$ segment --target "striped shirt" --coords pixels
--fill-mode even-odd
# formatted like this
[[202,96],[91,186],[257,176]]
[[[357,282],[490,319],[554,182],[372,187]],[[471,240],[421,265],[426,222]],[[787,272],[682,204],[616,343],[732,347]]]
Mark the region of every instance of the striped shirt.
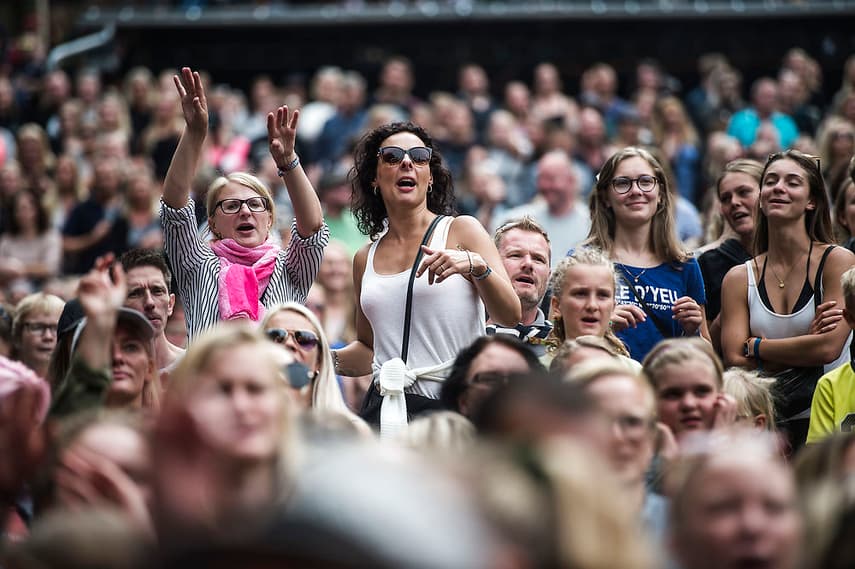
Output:
[[[190,198],[186,206],[176,210],[163,203],[161,210],[161,220],[164,232],[165,250],[176,279],[178,292],[184,307],[189,344],[199,334],[219,321],[218,288],[220,261],[209,245],[198,237],[194,209],[194,201]],[[305,304],[308,291],[313,282],[322,261],[324,248],[329,240],[329,229],[325,223],[314,235],[304,238],[298,234],[295,219],[291,226],[291,237],[288,247],[278,253],[276,264],[268,285],[260,299],[263,306],[269,308],[285,302],[292,301]]]

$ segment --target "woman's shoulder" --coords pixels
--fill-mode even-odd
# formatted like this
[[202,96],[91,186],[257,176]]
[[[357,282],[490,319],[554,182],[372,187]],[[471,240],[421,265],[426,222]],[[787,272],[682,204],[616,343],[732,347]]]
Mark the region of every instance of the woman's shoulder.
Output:
[[747,287],[747,265],[743,263],[735,266],[728,270],[723,279],[722,286],[730,284],[734,285],[743,284]]
[[855,264],[855,254],[846,247],[829,244],[823,246],[820,250],[823,256],[827,255],[823,273],[841,274],[850,268]]

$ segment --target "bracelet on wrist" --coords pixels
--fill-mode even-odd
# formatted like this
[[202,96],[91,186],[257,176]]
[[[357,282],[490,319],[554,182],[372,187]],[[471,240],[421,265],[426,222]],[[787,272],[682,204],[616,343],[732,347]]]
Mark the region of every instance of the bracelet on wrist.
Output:
[[469,265],[468,275],[472,275],[474,269],[470,251],[466,250],[465,250],[467,257]]
[[299,155],[298,157],[296,154],[294,159],[283,167],[278,167],[277,172],[278,176],[281,177],[286,173],[291,171],[295,169],[300,163]]
[[487,267],[485,271],[480,275],[471,274],[475,281],[481,281],[485,279],[492,273],[492,269],[491,269],[488,264]]

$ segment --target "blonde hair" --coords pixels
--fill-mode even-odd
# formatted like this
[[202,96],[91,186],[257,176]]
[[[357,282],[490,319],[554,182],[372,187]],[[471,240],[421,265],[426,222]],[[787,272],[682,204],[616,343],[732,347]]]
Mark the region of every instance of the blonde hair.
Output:
[[619,164],[628,158],[637,157],[642,159],[650,165],[659,184],[659,204],[651,222],[648,245],[656,256],[668,262],[684,262],[691,256],[682,246],[676,234],[675,221],[675,198],[670,190],[670,183],[661,164],[649,151],[638,147],[627,147],[612,155],[605,163],[598,174],[595,185],[589,199],[589,204],[592,222],[589,234],[583,245],[598,248],[610,254],[613,250],[616,227],[616,219],[608,201],[612,180]]
[[300,303],[288,302],[272,308],[268,311],[259,326],[262,332],[266,329],[271,319],[277,314],[284,311],[290,311],[305,317],[310,323],[319,339],[318,348],[319,371],[312,382],[312,390],[311,405],[314,409],[334,411],[347,416],[351,419],[361,420],[352,413],[345,403],[335,374],[331,351],[328,339],[319,321],[313,312]]
[[[608,268],[613,274],[614,265],[607,255],[600,249],[593,247],[583,247],[576,250],[570,255],[562,259],[554,269],[549,282],[554,301],[560,304],[561,294],[566,284],[568,269],[578,265],[600,266]],[[565,328],[560,313],[552,315],[553,328],[546,340],[547,346],[550,352],[555,352],[567,340]],[[618,355],[629,356],[629,352],[623,343],[609,327],[604,334],[604,338]],[[615,286],[614,279],[612,279],[612,289],[614,294]]]
[[843,273],[841,277],[841,285],[845,303],[846,309],[853,313],[855,317],[855,267],[852,267]]
[[723,375],[723,391],[736,399],[738,407],[738,415],[751,419],[759,415],[764,415],[766,419],[765,430],[775,431],[775,417],[774,402],[771,389],[775,382],[775,378],[762,376],[755,372],[739,368],[732,368],[725,371]]
[[24,318],[34,313],[43,314],[54,311],[61,312],[66,302],[54,295],[39,292],[28,295],[19,301],[14,310],[12,324],[12,339],[14,344],[18,343],[21,339],[23,323]]
[[551,256],[551,244],[547,231],[529,215],[525,215],[520,218],[508,220],[496,229],[494,236],[494,243],[497,249],[500,245],[505,233],[513,229],[540,234],[545,239]]
[[654,138],[661,147],[663,143],[666,135],[665,114],[666,107],[673,107],[679,110],[682,123],[680,127],[680,135],[682,142],[696,144],[700,141],[697,131],[689,118],[684,105],[679,98],[672,96],[661,97],[654,107],[652,127]]
[[644,395],[649,413],[653,418],[656,413],[656,397],[650,382],[645,378],[644,374],[633,369],[624,362],[618,359],[599,358],[582,362],[570,369],[564,376],[565,381],[579,385],[586,390],[598,380],[604,377],[614,375],[628,378],[637,385]]
[[257,177],[251,174],[243,172],[234,172],[225,176],[221,176],[215,179],[209,186],[206,201],[206,209],[209,222],[213,218],[219,197],[224,187],[230,183],[235,183],[248,188],[260,196],[266,198],[268,205],[268,209],[272,222],[276,219],[275,203],[271,192],[267,186]]
[[688,338],[671,338],[663,340],[656,344],[643,360],[642,365],[644,371],[654,389],[658,387],[660,374],[666,366],[674,364],[678,365],[688,361],[702,361],[709,362],[717,388],[721,391],[723,384],[723,365],[711,345],[706,340],[696,337]]
[[403,442],[416,451],[433,451],[463,454],[470,450],[476,442],[476,429],[469,419],[458,413],[450,411],[437,411],[420,417],[414,420],[402,434]]
[[559,346],[555,349],[552,360],[549,367],[550,372],[557,372],[561,373],[567,371],[566,361],[570,358],[578,351],[584,349],[595,349],[600,350],[611,357],[616,358],[620,355],[615,346],[605,338],[593,335],[583,335],[572,339],[566,340]]

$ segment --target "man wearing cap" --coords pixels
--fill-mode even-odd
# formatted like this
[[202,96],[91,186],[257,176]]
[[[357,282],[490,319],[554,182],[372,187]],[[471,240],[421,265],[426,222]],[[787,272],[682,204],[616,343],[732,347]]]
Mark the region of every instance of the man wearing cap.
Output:
[[522,311],[522,318],[515,328],[502,327],[488,320],[486,330],[487,334],[504,333],[513,335],[521,339],[539,357],[545,354],[545,340],[552,328],[552,323],[547,320],[543,312],[539,307],[546,293],[550,274],[550,240],[545,230],[530,217],[526,216],[506,223],[496,230],[494,241],[505,268],[510,278],[514,290],[520,300]]
[[62,417],[90,408],[103,405],[112,408],[143,409],[154,412],[159,408],[160,384],[157,372],[153,340],[156,333],[148,320],[141,312],[120,306],[125,299],[126,284],[124,272],[119,264],[109,268],[109,260],[99,259],[95,268],[81,279],[76,302],[83,315],[73,327],[72,353],[70,369],[55,390],[55,395],[50,413],[52,417]]
[[167,322],[172,315],[175,303],[175,295],[170,291],[171,273],[164,257],[160,252],[149,249],[133,249],[121,255],[120,262],[125,271],[127,279],[127,296],[123,305],[145,315],[155,332],[154,345],[157,365],[162,381],[165,381],[169,373],[184,354],[184,349],[169,342],[165,333]]

